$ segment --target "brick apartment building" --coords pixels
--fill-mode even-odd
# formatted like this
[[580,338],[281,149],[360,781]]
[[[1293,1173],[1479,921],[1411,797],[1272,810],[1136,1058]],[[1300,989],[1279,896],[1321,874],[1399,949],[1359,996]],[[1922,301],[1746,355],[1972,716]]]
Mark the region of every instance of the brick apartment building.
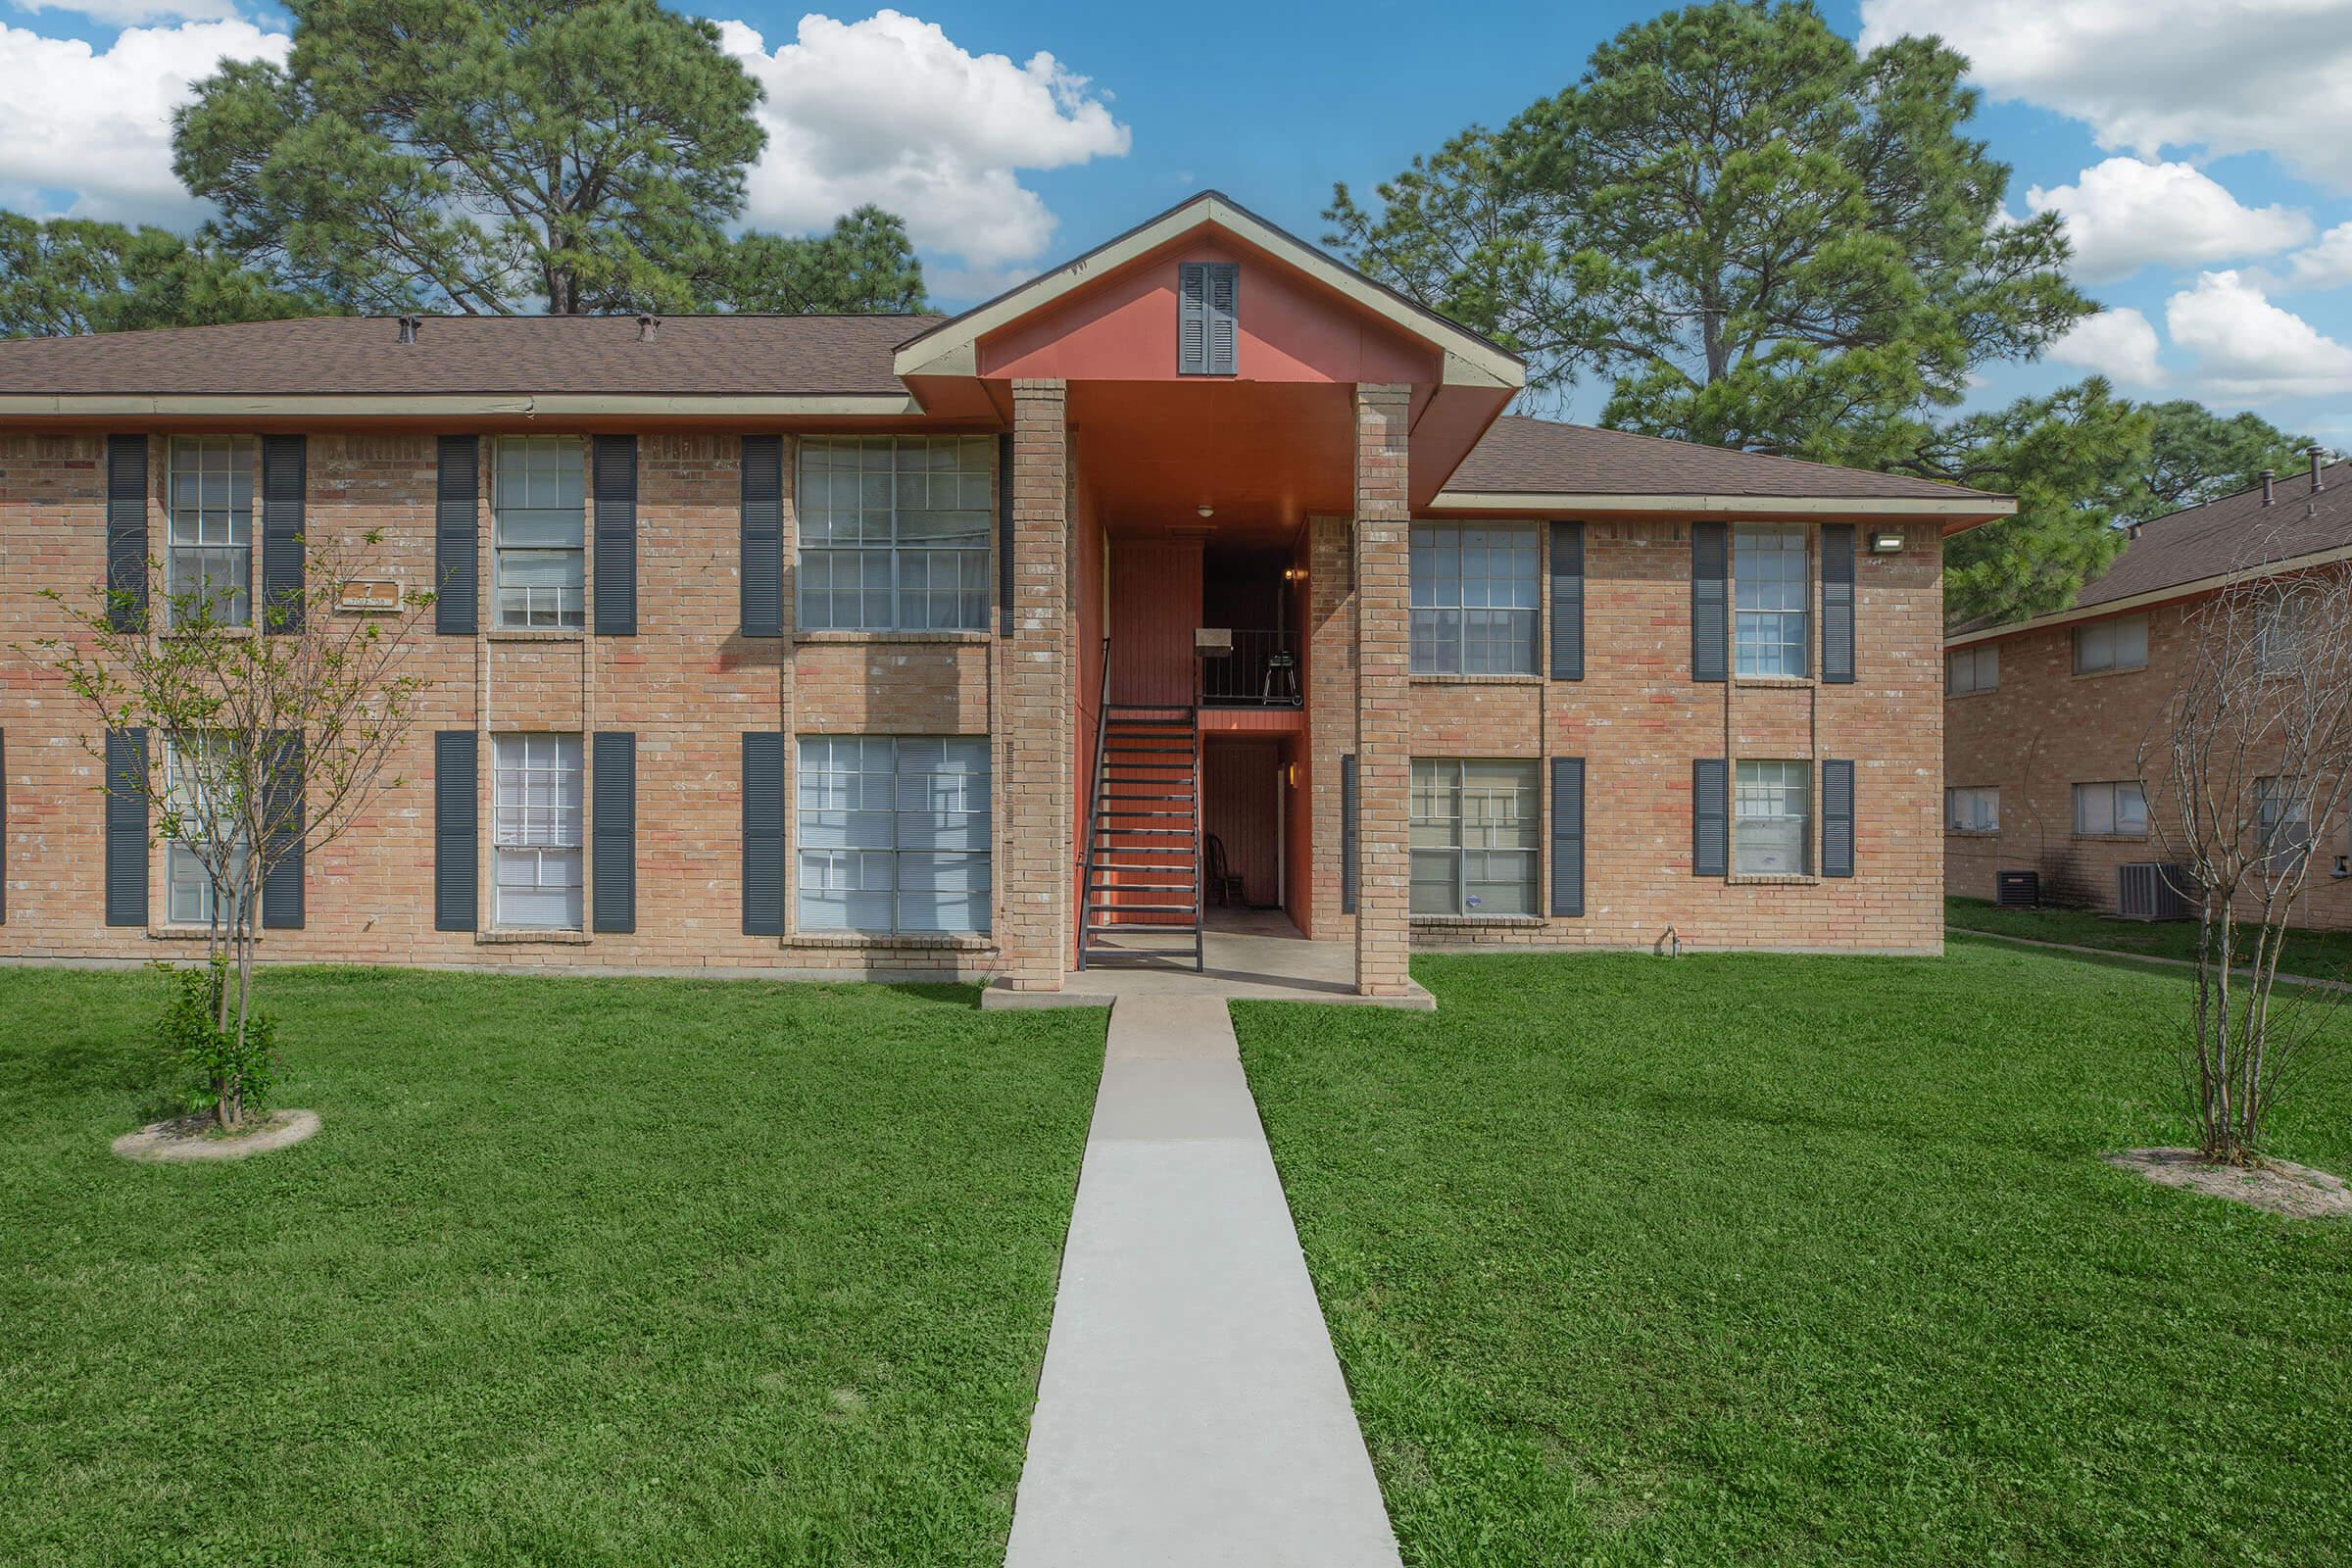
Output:
[[[1507,416],[1520,362],[1210,193],[958,318],[324,319],[0,344],[0,742],[6,746],[3,956],[141,958],[202,929],[210,895],[135,798],[109,800],[56,677],[12,650],[60,626],[36,588],[117,583],[299,570],[301,542],[382,530],[400,582],[441,594],[408,668],[430,678],[398,791],[264,896],[264,957],[481,964],[951,973],[1024,992],[1059,989],[1072,966],[1158,946],[1192,953],[1201,904],[1281,910],[1308,938],[1352,943],[1360,992],[1400,993],[1410,948],[1474,943],[1936,951],[1941,941],[1941,537],[2010,509],[1976,492]],[[125,760],[185,738],[118,734]]]
[[[2324,465],[2316,452],[2309,471],[2142,524],[2111,567],[2082,590],[2072,609],[2018,624],[1964,628],[1946,641],[1946,886],[1953,895],[1992,899],[1999,870],[2035,870],[2044,901],[2114,911],[2119,904],[2119,868],[2162,858],[2148,825],[2135,754],[2144,737],[2159,736],[2197,608],[2230,584],[2334,566],[2352,559],[2352,462]],[[2314,823],[2320,856],[2292,917],[2297,925],[2352,928],[2352,880],[2339,858],[2352,851],[2345,823]]]

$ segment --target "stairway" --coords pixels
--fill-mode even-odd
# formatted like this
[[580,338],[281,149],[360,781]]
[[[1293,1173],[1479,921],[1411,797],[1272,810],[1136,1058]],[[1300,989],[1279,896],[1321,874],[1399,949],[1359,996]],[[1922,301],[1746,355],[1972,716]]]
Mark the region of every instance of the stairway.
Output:
[[1078,966],[1188,958],[1196,972],[1203,967],[1200,803],[1200,744],[1196,710],[1190,706],[1106,705],[1100,719],[1094,803],[1087,844]]

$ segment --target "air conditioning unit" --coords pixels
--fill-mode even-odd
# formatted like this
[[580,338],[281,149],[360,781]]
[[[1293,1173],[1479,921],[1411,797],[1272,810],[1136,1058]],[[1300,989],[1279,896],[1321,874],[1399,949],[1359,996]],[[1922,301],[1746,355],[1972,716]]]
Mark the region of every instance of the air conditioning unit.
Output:
[[2040,905],[2038,870],[1999,870],[1996,875],[1996,905],[2005,907],[2035,907]]
[[1229,628],[1196,628],[1195,637],[1196,656],[1201,658],[1228,658],[1234,651],[1233,631]]
[[2119,866],[2118,914],[2123,918],[2147,921],[2190,919],[2194,910],[2183,891],[2188,882],[2180,868],[2155,862],[2132,862]]

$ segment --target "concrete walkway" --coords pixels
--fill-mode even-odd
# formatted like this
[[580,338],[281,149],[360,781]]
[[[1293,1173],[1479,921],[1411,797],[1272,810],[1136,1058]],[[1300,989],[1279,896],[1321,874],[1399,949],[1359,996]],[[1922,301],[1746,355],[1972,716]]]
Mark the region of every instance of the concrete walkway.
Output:
[[1393,1568],[1400,1559],[1247,1083],[1224,1002],[1199,997],[1126,996],[1113,1007],[1105,1066],[1086,1152],[1009,1543],[1006,1568],[1200,1568],[1224,1564],[1265,1568]]

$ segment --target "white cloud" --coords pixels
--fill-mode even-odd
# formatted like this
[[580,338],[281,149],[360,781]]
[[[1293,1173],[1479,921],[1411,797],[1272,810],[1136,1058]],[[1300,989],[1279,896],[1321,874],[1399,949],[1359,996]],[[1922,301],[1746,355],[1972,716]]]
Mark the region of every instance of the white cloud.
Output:
[[43,190],[75,192],[69,211],[76,216],[135,220],[185,221],[197,206],[171,172],[170,111],[189,96],[190,82],[212,74],[222,57],[283,59],[290,40],[239,19],[124,30],[103,51],[81,40],[44,37],[28,30],[0,25],[0,80],[10,85],[0,96],[0,203],[31,211]]
[[2097,372],[2126,387],[2150,388],[2163,384],[2166,375],[2158,361],[2158,340],[2154,327],[2140,311],[2119,306],[2082,319],[2047,349],[2052,360]]
[[2030,188],[2025,200],[2032,213],[2061,212],[2075,252],[2074,271],[2090,281],[2123,278],[2148,265],[2196,266],[2270,254],[2308,241],[2314,229],[2307,212],[2278,205],[2256,209],[2243,206],[2224,187],[2185,162],[2151,163],[2129,157],[2114,157],[2082,171],[2075,185]]
[[2321,236],[2316,243],[2288,258],[2290,272],[2286,282],[2288,286],[2310,289],[2330,289],[2352,284],[2352,220],[2335,225]]
[[2202,148],[2214,155],[2266,151],[2308,177],[2352,189],[2352,0],[1863,0],[1861,43],[1872,49],[1905,33],[1937,34],[1972,61],[1974,77],[1995,96],[2036,104],[2089,123],[2102,146],[2156,156],[2164,147]]
[[2196,384],[2202,396],[2258,402],[2283,397],[2334,395],[2352,391],[2352,349],[2321,333],[2303,318],[2270,302],[2254,282],[2235,270],[2203,272],[2194,286],[2172,295],[2165,316],[2173,344],[2197,356]]
[[935,274],[934,282],[952,292],[973,290],[1036,261],[1052,241],[1056,220],[1039,196],[1019,183],[1019,172],[1059,168],[1126,154],[1131,136],[1090,82],[1042,50],[1021,65],[1001,54],[973,55],[950,40],[939,26],[889,9],[848,24],[815,13],[801,18],[796,40],[768,52],[760,33],[742,22],[721,22],[723,43],[763,85],[767,96],[760,111],[770,140],[748,178],[748,220],[757,224],[800,232],[819,228],[859,203],[875,202],[903,216],[917,247],[956,258],[965,271]]
[[227,20],[239,15],[231,0],[10,0],[15,8],[29,14],[64,12],[83,16],[100,24],[123,26],[172,19],[200,20]]

